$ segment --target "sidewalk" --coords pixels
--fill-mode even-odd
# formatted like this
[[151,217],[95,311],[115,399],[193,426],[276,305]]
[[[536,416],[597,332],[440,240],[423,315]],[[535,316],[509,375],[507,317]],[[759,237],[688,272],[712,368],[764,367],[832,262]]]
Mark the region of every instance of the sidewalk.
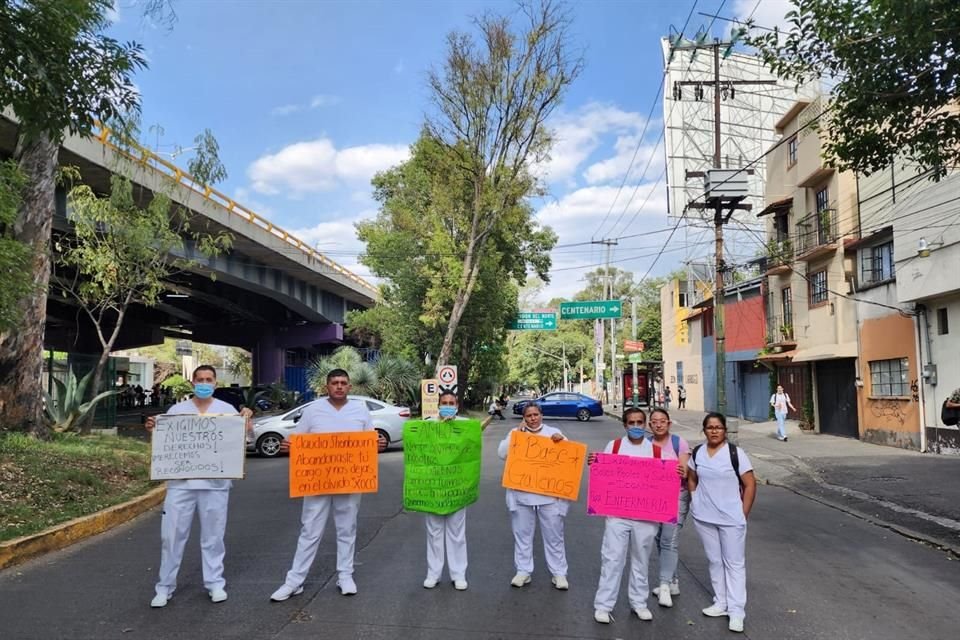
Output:
[[[776,423],[772,421],[760,423],[740,421],[738,441],[750,458],[760,482],[783,487],[803,496],[841,510],[907,536],[960,554],[960,458],[919,453],[890,447],[863,443],[857,440],[802,431],[795,421],[787,421],[788,442],[776,440]],[[675,431],[693,444],[703,441],[700,425],[703,412],[671,411]],[[619,419],[620,408],[604,407],[609,416]]]

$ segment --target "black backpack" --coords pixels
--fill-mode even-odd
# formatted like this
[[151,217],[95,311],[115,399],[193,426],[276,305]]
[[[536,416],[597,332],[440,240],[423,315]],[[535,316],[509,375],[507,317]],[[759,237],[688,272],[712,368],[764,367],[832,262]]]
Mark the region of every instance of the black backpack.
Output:
[[960,409],[947,407],[948,398],[944,400],[941,410],[941,420],[944,425],[951,426],[959,425],[960,419]]
[[[739,483],[741,498],[742,498],[745,489],[743,480],[740,474],[739,465],[739,461],[738,446],[728,442],[727,444],[730,457],[731,465],[737,477]],[[696,465],[696,458],[697,452],[703,447],[702,443],[695,446],[691,454],[691,457]]]

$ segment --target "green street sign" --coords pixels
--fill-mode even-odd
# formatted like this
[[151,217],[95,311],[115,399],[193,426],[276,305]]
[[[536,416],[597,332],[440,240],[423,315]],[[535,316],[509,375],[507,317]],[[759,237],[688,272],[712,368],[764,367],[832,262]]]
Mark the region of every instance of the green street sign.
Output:
[[643,353],[632,353],[628,355],[627,360],[628,363],[642,363],[643,359]]
[[605,301],[588,301],[564,302],[560,304],[560,316],[561,320],[587,319],[597,319],[622,318],[622,303],[618,300],[607,300]]
[[509,325],[509,330],[546,330],[551,331],[557,329],[557,321],[555,312],[520,312],[516,318]]

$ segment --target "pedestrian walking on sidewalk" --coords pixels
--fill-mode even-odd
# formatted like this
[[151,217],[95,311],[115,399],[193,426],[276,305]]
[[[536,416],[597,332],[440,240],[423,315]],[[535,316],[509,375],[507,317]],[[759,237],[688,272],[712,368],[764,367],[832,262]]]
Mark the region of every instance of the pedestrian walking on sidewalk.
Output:
[[[427,551],[427,574],[423,584],[423,588],[430,589],[436,587],[442,577],[445,561],[448,569],[450,579],[457,591],[464,591],[469,587],[466,580],[467,558],[466,522],[466,507],[449,514],[425,513],[425,520]],[[456,421],[459,407],[457,395],[450,391],[439,394],[439,406],[440,422]]]
[[[515,542],[514,557],[516,573],[511,582],[511,586],[519,588],[531,582],[534,567],[533,545],[537,520],[540,524],[547,567],[552,575],[552,582],[557,590],[569,589],[567,577],[568,565],[565,552],[564,529],[564,519],[569,509],[569,501],[549,496],[510,489],[506,489],[506,502],[511,518],[511,524]],[[498,454],[501,459],[507,460],[512,432],[517,430],[549,438],[554,442],[561,442],[565,437],[560,430],[542,423],[542,410],[538,404],[531,402],[523,407],[523,423],[509,432],[499,445]]]
[[[601,573],[594,602],[595,611],[594,620],[602,624],[609,624],[613,619],[611,614],[617,602],[622,575],[626,564],[628,552],[630,557],[630,576],[628,582],[628,598],[631,609],[641,620],[650,621],[653,616],[646,603],[649,596],[648,572],[650,556],[660,527],[659,523],[615,517],[606,517],[601,552]],[[641,409],[629,408],[624,412],[623,419],[626,434],[622,437],[607,443],[603,453],[652,458],[664,458],[667,451],[654,442],[645,432],[646,415]],[[596,453],[588,455],[588,464],[596,463]],[[687,470],[678,464],[678,473],[682,479]],[[663,415],[662,410],[654,410],[651,415]],[[666,592],[669,597],[669,585]]]
[[[284,601],[303,592],[303,584],[316,556],[329,515],[332,511],[336,530],[338,586],[342,595],[354,595],[358,591],[353,575],[358,512],[362,493],[306,496],[302,500],[301,529],[293,562],[283,584],[271,595],[270,600],[276,602]],[[292,434],[351,432],[369,431],[373,429],[372,419],[365,403],[348,397],[351,387],[349,375],[344,369],[334,369],[327,374],[326,381],[327,395],[304,408]],[[290,440],[285,438],[281,446],[281,453],[289,452]],[[385,441],[381,435],[380,449],[385,448]]]
[[681,383],[678,387],[678,409],[685,409],[686,395],[686,391],[683,385]]
[[672,395],[671,388],[667,385],[664,390],[664,400],[663,404],[664,408],[668,411],[670,410],[670,406]]
[[[659,523],[655,541],[659,554],[659,586],[654,589],[653,593],[658,596],[658,601],[661,606],[672,607],[672,596],[679,595],[679,585],[677,571],[679,559],[679,533],[683,526],[689,509],[690,495],[686,485],[685,472],[681,472],[680,482],[681,486],[678,509],[677,523]],[[689,457],[689,445],[686,440],[670,432],[672,424],[667,410],[656,409],[650,413],[649,422],[650,438],[654,444],[662,450],[662,459],[674,459],[678,461],[678,467],[686,467]]]
[[[212,601],[218,603],[227,600],[226,583],[223,577],[225,550],[224,540],[231,480],[209,479],[188,479],[184,480],[168,480],[161,521],[161,556],[159,576],[151,606],[155,608],[165,607],[177,588],[177,578],[185,547],[190,535],[195,512],[199,513],[200,541],[204,585]],[[238,414],[235,407],[212,396],[217,383],[215,367],[202,365],[194,370],[191,379],[194,394],[192,398],[176,404],[167,410],[166,415]],[[246,420],[246,429],[248,436],[252,431],[251,410],[245,407],[240,413]],[[151,433],[156,425],[156,415],[146,418],[145,427]]]
[[784,390],[782,386],[778,384],[775,392],[770,399],[770,404],[774,409],[776,419],[778,425],[777,436],[778,440],[787,441],[788,439],[785,428],[785,422],[788,408],[796,413],[796,408],[792,405],[790,397]]
[[743,449],[726,441],[726,419],[722,414],[711,412],[703,419],[703,429],[707,443],[695,446],[689,460],[688,485],[691,496],[691,514],[700,537],[708,560],[710,577],[714,595],[713,604],[701,612],[708,617],[729,617],[728,627],[730,631],[743,632],[746,601],[746,581],[745,548],[747,521],[756,495],[756,482],[750,461]]

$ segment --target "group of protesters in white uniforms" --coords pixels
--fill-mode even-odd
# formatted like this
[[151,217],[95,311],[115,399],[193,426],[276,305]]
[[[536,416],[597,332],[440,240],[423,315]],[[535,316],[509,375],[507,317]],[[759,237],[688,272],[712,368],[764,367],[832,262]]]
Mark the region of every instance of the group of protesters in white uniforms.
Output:
[[[623,572],[629,555],[628,599],[631,611],[644,621],[654,617],[646,603],[650,595],[648,573],[650,556],[656,548],[659,554],[659,576],[653,593],[662,607],[671,607],[677,594],[678,536],[689,510],[708,558],[714,602],[702,612],[709,617],[728,616],[730,631],[743,632],[746,600],[745,550],[746,522],[757,490],[750,462],[744,450],[726,441],[726,423],[723,415],[709,413],[702,423],[707,442],[691,450],[687,442],[670,431],[670,417],[664,409],[652,409],[648,426],[645,412],[634,407],[623,414],[624,437],[609,442],[602,453],[675,460],[680,493],[677,522],[661,523],[607,516],[601,549],[601,573],[594,600],[594,621],[605,624],[612,622]],[[175,592],[177,575],[195,510],[199,511],[204,585],[213,603],[227,600],[222,566],[230,480],[169,480],[161,527],[161,564],[152,607],[164,607]],[[358,590],[353,578],[357,519],[362,494],[305,496],[302,507],[301,528],[292,564],[282,583],[269,598],[278,603],[300,594],[315,557],[329,516],[333,513],[337,550],[337,584],[342,595],[355,595]],[[547,567],[554,588],[566,591],[569,587],[563,524],[571,501],[508,488],[505,495],[514,539],[515,574],[509,584],[520,589],[531,582],[534,571],[533,539],[539,522]],[[455,590],[467,590],[466,507],[449,514],[425,514],[427,572],[422,587],[432,589],[441,581],[444,565]],[[327,375],[327,397],[306,407],[293,433],[299,434],[373,430],[373,424],[365,403],[348,398],[350,383],[348,372],[336,369]],[[237,414],[235,407],[211,397],[217,376],[213,367],[201,366],[193,373],[194,398],[170,407],[169,414]],[[524,406],[522,423],[514,429],[559,441],[566,439],[560,430],[543,423],[541,408],[534,402]],[[447,391],[439,398],[440,420],[458,419],[457,396]],[[498,446],[499,458],[508,459],[511,430]],[[250,409],[241,410],[250,430]],[[155,427],[155,418],[147,418],[148,431]],[[586,462],[593,464],[597,456],[591,452]],[[289,441],[285,441],[281,451],[289,451]]]

